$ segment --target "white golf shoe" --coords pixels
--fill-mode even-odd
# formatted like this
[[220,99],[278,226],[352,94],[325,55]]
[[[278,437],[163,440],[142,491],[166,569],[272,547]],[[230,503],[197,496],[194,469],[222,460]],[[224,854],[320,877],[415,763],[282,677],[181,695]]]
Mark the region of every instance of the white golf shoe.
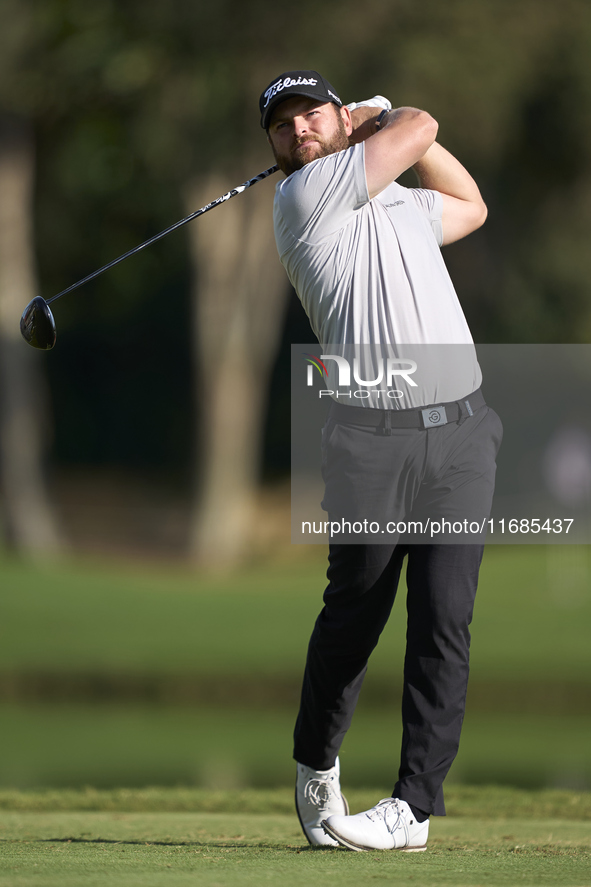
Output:
[[296,809],[303,832],[311,845],[336,847],[339,843],[328,835],[323,828],[322,821],[332,816],[336,815],[339,819],[348,814],[348,804],[341,792],[339,779],[340,771],[339,759],[337,758],[334,767],[325,771],[318,771],[299,763],[297,765],[297,773],[295,799]]
[[392,798],[382,800],[370,810],[352,816],[332,815],[322,823],[327,834],[336,840],[341,845],[353,851],[398,849],[410,852],[420,852],[426,849],[429,827],[429,820],[419,824],[406,801]]

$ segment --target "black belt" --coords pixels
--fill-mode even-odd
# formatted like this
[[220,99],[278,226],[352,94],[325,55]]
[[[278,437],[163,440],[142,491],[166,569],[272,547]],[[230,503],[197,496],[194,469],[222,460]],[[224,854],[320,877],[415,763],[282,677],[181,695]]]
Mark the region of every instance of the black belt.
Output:
[[382,429],[384,434],[389,434],[391,428],[410,428],[425,429],[445,425],[451,422],[461,422],[473,415],[476,410],[486,404],[480,388],[466,398],[456,401],[403,410],[356,407],[334,402],[330,406],[329,417],[338,423],[345,424],[369,426]]

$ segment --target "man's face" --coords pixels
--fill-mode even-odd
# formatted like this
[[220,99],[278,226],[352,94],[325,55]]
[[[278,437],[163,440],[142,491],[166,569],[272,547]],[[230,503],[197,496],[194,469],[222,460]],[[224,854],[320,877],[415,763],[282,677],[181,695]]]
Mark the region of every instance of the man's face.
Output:
[[278,167],[288,176],[308,163],[321,157],[344,150],[349,146],[348,137],[352,131],[350,114],[347,108],[339,109],[333,102],[321,104],[314,100],[301,96],[296,96],[279,104],[274,111],[269,126],[268,136]]

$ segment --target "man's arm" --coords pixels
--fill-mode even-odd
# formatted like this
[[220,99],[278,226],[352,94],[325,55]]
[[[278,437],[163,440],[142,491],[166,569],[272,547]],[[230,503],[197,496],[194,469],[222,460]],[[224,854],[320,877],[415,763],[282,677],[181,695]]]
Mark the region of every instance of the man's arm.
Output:
[[[437,128],[436,122],[425,112],[410,108],[402,108],[390,111],[384,117],[380,131],[376,133],[376,121],[382,109],[360,104],[351,113],[353,131],[349,140],[351,144],[366,140],[366,174],[371,198],[378,193],[406,169],[413,165],[421,187],[438,191],[443,195],[443,244],[451,243],[466,236],[484,223],[487,215],[487,210],[476,183],[464,167],[440,145],[434,141]],[[404,165],[413,151],[421,152],[415,161]],[[393,169],[397,170],[393,177],[389,178]],[[382,140],[382,134],[386,134],[386,140]],[[388,139],[387,147],[382,143]]]
[[433,143],[437,134],[438,124],[427,112],[409,107],[388,110],[382,119],[379,131],[376,131],[376,124],[381,108],[359,106],[351,112],[353,131],[349,139],[350,143],[365,141],[365,168],[367,184],[370,200],[395,180],[400,174],[420,160]]
[[420,160],[413,165],[421,187],[442,193],[443,203],[442,225],[443,229],[443,245],[459,240],[478,228],[483,224],[487,216],[487,209],[475,181],[459,161],[438,143],[433,143]]

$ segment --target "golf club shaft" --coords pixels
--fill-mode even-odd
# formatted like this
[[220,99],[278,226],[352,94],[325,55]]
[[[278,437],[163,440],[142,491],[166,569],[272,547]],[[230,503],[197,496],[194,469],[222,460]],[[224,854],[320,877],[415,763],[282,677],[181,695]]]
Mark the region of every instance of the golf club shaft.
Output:
[[157,241],[201,215],[244,191],[248,188],[272,174],[278,170],[278,166],[274,165],[213,201],[205,206],[179,221],[132,249],[65,289],[47,301],[48,305],[64,295],[88,282],[119,263]]

